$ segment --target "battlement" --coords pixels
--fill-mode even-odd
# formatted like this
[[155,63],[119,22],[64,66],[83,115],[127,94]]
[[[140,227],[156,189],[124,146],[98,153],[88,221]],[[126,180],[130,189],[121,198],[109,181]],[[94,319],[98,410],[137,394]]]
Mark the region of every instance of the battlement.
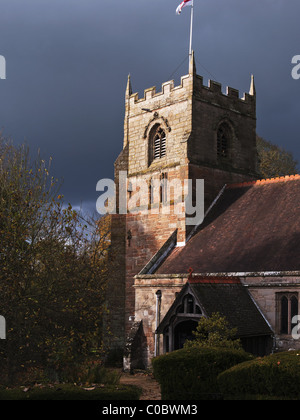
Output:
[[134,93],[129,96],[130,104],[140,104],[146,101],[157,98],[159,99],[163,96],[169,96],[171,93],[178,92],[181,94],[184,93],[190,84],[189,75],[181,77],[181,84],[178,86],[174,86],[174,80],[168,81],[162,84],[161,91],[156,93],[156,88],[155,86],[148,88],[144,90],[144,96],[140,99],[138,93]]
[[225,93],[223,93],[222,84],[213,80],[208,80],[208,86],[203,85],[203,77],[198,75],[197,74],[196,79],[194,93],[200,100],[203,99],[213,98],[215,101],[219,98],[224,98],[228,100],[232,100],[235,103],[239,103],[248,104],[252,105],[255,104],[255,95],[250,95],[249,93],[245,93],[241,98],[240,96],[240,92],[236,89],[226,85]]
[[205,86],[203,82],[203,77],[195,74],[187,74],[189,75],[182,76],[180,85],[176,86],[175,87],[173,79],[162,84],[161,91],[158,92],[155,86],[148,88],[144,90],[144,96],[140,98],[138,93],[132,93],[128,98],[131,106],[139,105],[144,106],[147,101],[149,106],[152,101],[162,100],[168,97],[172,96],[174,100],[177,98],[189,97],[192,93],[198,100],[217,104],[223,101],[231,101],[233,105],[238,104],[247,105],[254,109],[256,100],[255,96],[255,88],[249,88],[252,93],[246,93],[240,98],[240,93],[237,89],[227,86],[224,94],[221,84],[213,80],[208,80],[208,86]]

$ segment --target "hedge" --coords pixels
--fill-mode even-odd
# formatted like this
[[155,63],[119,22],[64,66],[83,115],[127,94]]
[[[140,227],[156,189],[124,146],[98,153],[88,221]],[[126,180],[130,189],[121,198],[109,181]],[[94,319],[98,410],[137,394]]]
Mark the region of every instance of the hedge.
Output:
[[255,395],[274,397],[280,397],[292,399],[296,399],[300,398],[300,351],[288,351],[274,354],[263,358],[258,358],[254,360],[242,363],[225,371],[218,376],[218,382],[220,390],[227,398],[233,397]]
[[222,399],[218,385],[217,378],[220,373],[237,364],[253,358],[253,356],[241,350],[214,348],[192,348],[178,350],[158,357],[152,360],[153,372],[156,379],[161,385],[162,400],[197,400]]

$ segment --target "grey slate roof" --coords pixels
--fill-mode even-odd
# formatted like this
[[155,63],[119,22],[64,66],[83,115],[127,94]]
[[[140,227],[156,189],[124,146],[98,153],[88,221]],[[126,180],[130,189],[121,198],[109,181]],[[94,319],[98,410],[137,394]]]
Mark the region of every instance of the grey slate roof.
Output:
[[241,338],[246,337],[269,336],[274,334],[269,325],[252,299],[247,289],[239,281],[231,282],[222,281],[218,282],[213,282],[200,280],[198,281],[189,281],[183,288],[158,328],[158,332],[162,333],[176,309],[183,295],[190,290],[198,302],[199,306],[204,310],[206,316],[210,317],[213,313],[218,312],[226,318],[232,328],[237,328],[237,337]]

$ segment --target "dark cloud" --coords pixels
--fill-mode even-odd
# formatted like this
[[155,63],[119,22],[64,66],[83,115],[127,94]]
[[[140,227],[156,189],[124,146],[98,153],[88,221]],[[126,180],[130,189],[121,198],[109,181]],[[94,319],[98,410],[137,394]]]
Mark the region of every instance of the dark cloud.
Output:
[[[174,12],[180,0],[140,0],[116,0],[107,2],[96,0],[3,0],[1,5],[0,26],[0,54],[5,56],[7,63],[7,80],[0,80],[0,125],[6,135],[11,135],[17,143],[26,140],[33,152],[39,147],[44,155],[53,157],[55,175],[64,179],[63,190],[67,201],[75,205],[93,206],[97,199],[96,184],[99,179],[113,176],[113,163],[121,149],[123,139],[124,95],[128,72],[132,75],[133,89],[143,96],[143,90],[155,84],[159,91],[162,83],[173,77],[178,85],[181,76],[186,73],[189,36],[189,9],[185,9],[179,18]],[[257,89],[258,134],[286,148],[300,161],[300,149],[297,123],[300,109],[300,82],[291,78],[291,58],[300,53],[298,21],[300,6],[297,0],[243,0],[215,0],[211,1],[195,0],[194,37],[193,47],[195,51],[198,73],[204,77],[205,84],[211,78],[240,90],[241,94],[249,89],[251,72],[255,74]]]

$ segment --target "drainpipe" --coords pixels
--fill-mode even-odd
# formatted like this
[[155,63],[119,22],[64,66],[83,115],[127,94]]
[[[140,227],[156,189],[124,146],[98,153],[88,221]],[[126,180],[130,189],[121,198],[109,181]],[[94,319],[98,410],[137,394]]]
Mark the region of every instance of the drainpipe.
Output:
[[158,354],[159,356],[159,349],[158,336],[157,332],[156,332],[160,322],[160,312],[161,302],[161,298],[162,294],[160,289],[156,293],[156,318],[155,337],[155,341],[154,356],[155,358]]

